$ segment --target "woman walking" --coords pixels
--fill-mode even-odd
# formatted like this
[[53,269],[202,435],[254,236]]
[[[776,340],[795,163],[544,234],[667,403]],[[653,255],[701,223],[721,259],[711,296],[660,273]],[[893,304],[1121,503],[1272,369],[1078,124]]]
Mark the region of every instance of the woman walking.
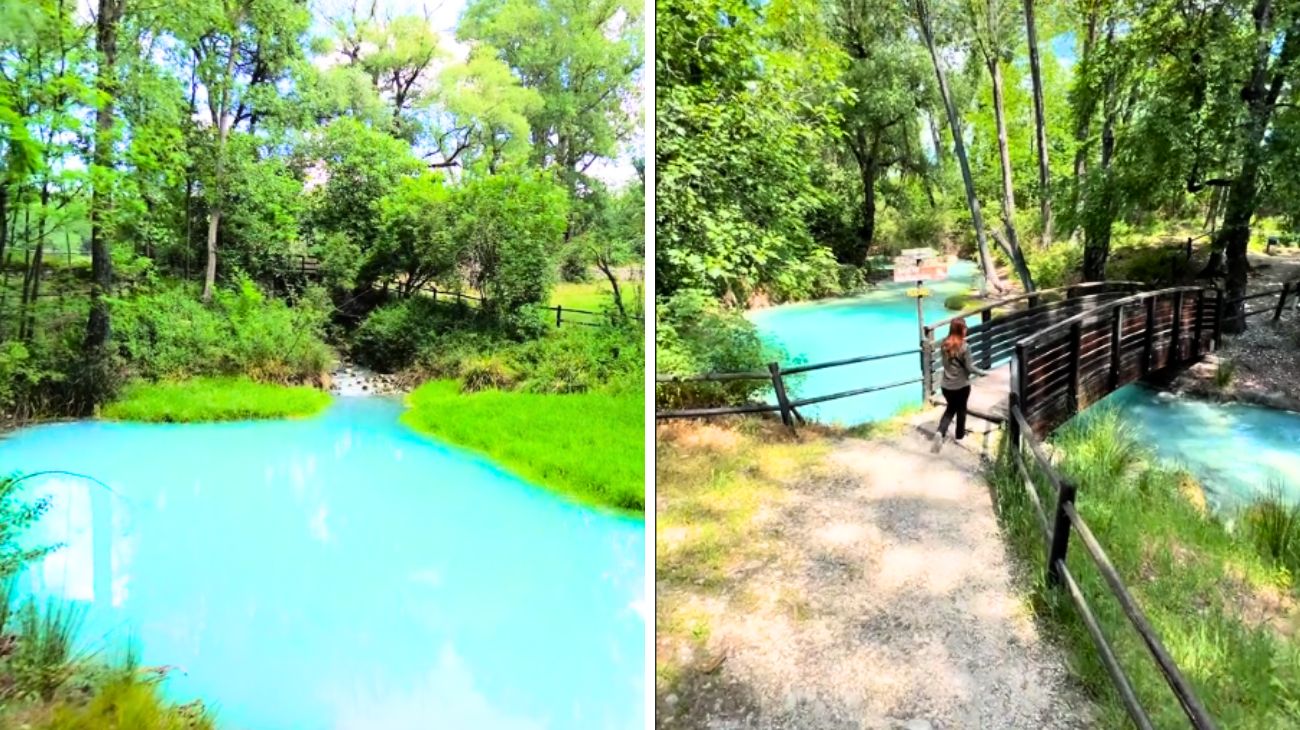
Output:
[[948,334],[941,343],[941,352],[943,371],[941,390],[947,405],[939,423],[936,441],[936,448],[946,437],[948,427],[955,415],[956,421],[955,440],[962,440],[966,433],[967,404],[971,393],[970,379],[975,375],[987,375],[987,372],[973,365],[966,342],[967,326],[964,320],[958,319],[952,322]]

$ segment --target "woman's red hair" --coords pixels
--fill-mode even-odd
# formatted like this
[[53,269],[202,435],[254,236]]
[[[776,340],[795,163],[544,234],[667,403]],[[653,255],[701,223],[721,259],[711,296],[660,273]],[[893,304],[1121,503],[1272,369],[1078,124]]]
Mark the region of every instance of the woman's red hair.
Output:
[[967,325],[963,319],[956,319],[950,325],[949,332],[942,342],[941,347],[944,354],[949,357],[955,357],[965,342],[967,331]]

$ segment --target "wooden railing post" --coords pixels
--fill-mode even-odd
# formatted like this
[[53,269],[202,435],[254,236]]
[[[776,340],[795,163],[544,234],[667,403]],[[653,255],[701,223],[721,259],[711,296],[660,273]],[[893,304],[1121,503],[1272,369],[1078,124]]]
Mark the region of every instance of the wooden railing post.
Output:
[[1290,292],[1291,286],[1291,282],[1285,282],[1283,286],[1279,300],[1273,316],[1273,321],[1280,321],[1285,305],[1287,299]]
[[1066,509],[1066,505],[1073,504],[1076,496],[1076,488],[1071,480],[1066,479],[1061,481],[1056,504],[1052,535],[1048,553],[1047,568],[1047,584],[1052,587],[1058,587],[1061,582],[1061,575],[1056,562],[1065,560],[1067,553],[1070,529],[1070,521]]
[[991,368],[992,333],[988,325],[992,318],[992,314],[991,310],[985,310],[981,316],[981,321],[984,326],[981,333],[983,337],[981,345],[981,367],[986,368]]
[[1197,299],[1193,326],[1194,336],[1192,356],[1198,359],[1202,352],[1201,342],[1203,333],[1203,324],[1205,304],[1205,295],[1206,289],[1202,288],[1197,293]]
[[1182,354],[1180,344],[1182,329],[1182,320],[1184,300],[1184,291],[1175,292],[1173,316],[1171,327],[1171,337],[1168,362],[1171,365],[1182,360]]
[[933,357],[932,340],[929,329],[925,329],[926,336],[921,340],[919,353],[922,372],[922,385],[923,389],[922,406],[927,406],[932,393],[933,383]]
[[795,428],[788,397],[782,379],[780,366],[777,362],[768,363],[768,369],[771,376],[774,391],[777,398],[782,422],[793,431]]
[[1019,410],[1019,396],[1015,389],[1016,364],[1013,359],[1012,366],[1012,390],[1009,394],[1009,403],[1007,423],[1008,427],[1008,446],[1013,457],[1018,456],[1021,449],[1021,441],[1022,437],[1019,419],[1015,415]]
[[1145,325],[1145,333],[1142,370],[1144,375],[1150,372],[1151,368],[1151,362],[1154,349],[1155,296],[1149,296],[1146,298]]
[[1213,338],[1214,350],[1218,350],[1222,345],[1222,330],[1225,313],[1225,305],[1224,290],[1215,286],[1216,297],[1213,327]]
[[1120,376],[1120,369],[1122,365],[1122,341],[1125,310],[1124,305],[1120,304],[1114,308],[1115,315],[1112,323],[1110,340],[1111,356],[1108,388],[1109,392],[1118,388]]
[[1069,348],[1070,355],[1068,363],[1068,401],[1071,413],[1077,413],[1079,409],[1079,384],[1080,380],[1079,363],[1081,348],[1081,323],[1075,322],[1070,328],[1069,335],[1070,339]]

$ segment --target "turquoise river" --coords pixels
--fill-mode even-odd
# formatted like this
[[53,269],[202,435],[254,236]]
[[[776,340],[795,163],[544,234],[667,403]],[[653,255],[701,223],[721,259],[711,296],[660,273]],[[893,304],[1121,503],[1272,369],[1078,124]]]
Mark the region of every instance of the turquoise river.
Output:
[[[1187,467],[1206,487],[1207,497],[1215,507],[1229,509],[1276,488],[1293,502],[1300,502],[1300,414],[1246,405],[1213,404],[1184,398],[1173,398],[1137,384],[1119,390],[1105,401],[1123,412],[1145,443],[1154,444],[1158,457]],[[920,344],[915,299],[908,296],[909,284],[886,283],[861,296],[779,306],[751,311],[748,315],[766,341],[786,350],[785,362],[813,363],[914,349]],[[908,356],[823,370],[796,377],[794,397],[808,397],[919,378],[919,355]],[[802,409],[804,415],[820,421],[854,425],[882,419],[921,402],[921,385],[915,384],[833,401]],[[977,268],[968,261],[951,265],[949,280],[927,285],[931,294],[922,301],[926,323],[942,320],[954,314],[943,307],[946,296],[969,291]]]
[[85,651],[115,652],[132,639],[146,664],[171,666],[166,693],[176,702],[200,698],[216,711],[219,727],[245,730],[473,728],[640,728],[644,721],[645,657],[644,521],[567,503],[476,456],[417,434],[400,424],[401,403],[385,398],[339,398],[325,414],[311,419],[198,425],[144,425],[86,421],[29,427],[0,440],[0,473],[64,470],[95,477],[39,476],[25,482],[24,497],[50,496],[53,506],[30,539],[63,545],[20,578],[25,594],[82,602],[86,608]]

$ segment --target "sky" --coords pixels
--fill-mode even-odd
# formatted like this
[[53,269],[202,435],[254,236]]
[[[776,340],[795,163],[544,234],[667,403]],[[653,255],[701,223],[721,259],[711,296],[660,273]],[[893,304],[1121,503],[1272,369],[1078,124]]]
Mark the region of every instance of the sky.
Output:
[[[368,9],[370,2],[377,2],[378,14],[382,17],[392,17],[400,15],[417,15],[429,18],[430,23],[443,39],[444,46],[457,60],[464,60],[469,48],[455,39],[456,24],[468,0],[313,0],[314,32],[324,33],[328,28],[328,19],[350,13],[354,2],[361,8]],[[636,109],[630,109],[629,113],[635,113],[639,122],[634,137],[617,158],[597,160],[586,172],[616,189],[636,179],[636,171],[632,163],[634,157],[645,156],[644,133],[644,114]],[[639,76],[640,88],[635,96],[638,106],[645,98],[645,74]]]

